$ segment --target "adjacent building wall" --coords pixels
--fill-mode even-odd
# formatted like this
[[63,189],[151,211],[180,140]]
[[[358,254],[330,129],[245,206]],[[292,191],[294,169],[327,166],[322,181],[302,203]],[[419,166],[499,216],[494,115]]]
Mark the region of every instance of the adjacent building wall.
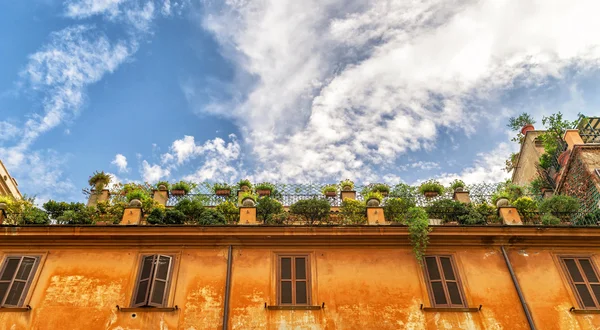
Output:
[[1,160],[0,161],[0,195],[5,195],[12,196],[19,199],[23,197],[22,196],[18,188],[17,181],[11,177]]
[[528,184],[538,176],[536,166],[539,162],[539,157],[544,153],[544,149],[540,142],[536,142],[536,139],[545,131],[528,131],[525,136],[523,144],[522,143],[517,165],[513,171],[512,180],[513,183],[524,186]]

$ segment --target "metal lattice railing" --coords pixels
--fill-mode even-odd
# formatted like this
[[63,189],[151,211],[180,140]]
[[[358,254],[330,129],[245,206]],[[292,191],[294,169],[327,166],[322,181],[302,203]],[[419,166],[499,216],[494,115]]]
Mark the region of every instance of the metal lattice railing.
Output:
[[600,143],[600,117],[589,117],[582,120],[579,125],[579,133],[584,143]]

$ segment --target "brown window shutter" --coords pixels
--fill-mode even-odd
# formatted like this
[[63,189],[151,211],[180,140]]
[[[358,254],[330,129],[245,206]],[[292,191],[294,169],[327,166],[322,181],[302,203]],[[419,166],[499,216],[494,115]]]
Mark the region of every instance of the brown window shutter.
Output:
[[295,271],[295,304],[300,305],[304,305],[308,304],[308,291],[306,259],[305,257],[296,257],[294,265]]
[[563,257],[561,259],[567,274],[570,283],[573,288],[581,307],[585,309],[600,309],[600,281],[596,270],[592,263],[591,258],[587,257]]
[[278,271],[277,275],[278,291],[278,304],[283,305],[306,305],[310,304],[310,278],[308,256],[304,255],[294,256],[287,255],[278,257]]
[[134,300],[133,307],[145,306],[147,304],[149,291],[150,291],[151,282],[153,275],[156,256],[152,255],[153,256],[146,256],[142,258],[142,262],[139,273],[138,278],[136,285],[136,289],[134,295]]
[[34,276],[39,257],[23,256],[21,257],[8,257],[3,267],[0,277],[0,306],[15,307],[20,307],[23,303],[28,289]]
[[172,261],[172,257],[164,255],[158,255],[156,261],[155,270],[152,283],[148,305],[156,307],[162,307],[167,296],[167,288],[168,290]]
[[466,306],[463,296],[460,282],[451,256],[425,256],[425,262],[424,266],[431,300],[434,307],[462,307]]

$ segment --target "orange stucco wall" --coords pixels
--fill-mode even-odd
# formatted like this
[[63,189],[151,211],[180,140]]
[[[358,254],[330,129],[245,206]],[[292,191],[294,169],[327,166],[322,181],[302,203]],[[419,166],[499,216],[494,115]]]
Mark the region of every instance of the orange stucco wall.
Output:
[[[526,319],[499,247],[495,246],[452,247],[431,247],[428,254],[453,254],[469,308],[483,305],[480,312],[423,312],[419,305],[430,306],[423,274],[409,247],[368,247],[288,246],[277,247],[238,246],[233,249],[232,279],[229,321],[229,329],[528,329]],[[127,247],[93,248],[4,249],[0,254],[13,253],[41,254],[41,265],[26,301],[33,309],[28,312],[0,312],[0,330],[43,329],[220,329],[222,325],[227,259],[227,246],[146,248]],[[600,314],[575,315],[568,311],[576,303],[556,258],[557,254],[597,254],[600,249],[590,250],[509,248],[508,253],[538,329],[597,329],[600,325]],[[141,253],[168,253],[176,256],[169,305],[180,307],[177,312],[118,312],[115,306],[129,307]],[[325,309],[312,311],[266,310],[263,304],[276,305],[275,255],[288,252],[309,253],[312,278],[311,305],[325,304]],[[594,255],[596,264],[600,264],[600,259]]]

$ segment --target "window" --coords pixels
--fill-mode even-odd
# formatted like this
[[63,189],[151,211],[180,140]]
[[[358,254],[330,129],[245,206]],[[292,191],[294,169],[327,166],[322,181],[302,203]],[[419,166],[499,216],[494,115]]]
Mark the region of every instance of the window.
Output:
[[0,307],[22,307],[29,287],[33,278],[40,258],[36,256],[8,256],[5,260],[0,271]]
[[168,291],[172,269],[172,263],[173,257],[166,255],[144,255],[141,260],[136,287],[133,297],[133,307],[149,306],[156,307],[164,307],[166,301],[168,297]]
[[566,273],[567,277],[580,305],[584,309],[600,309],[600,281],[596,270],[590,258],[591,257],[561,257],[561,262]]
[[308,255],[278,255],[277,288],[277,297],[278,305],[310,305],[310,280],[309,259]]
[[425,256],[425,268],[428,290],[433,307],[466,307],[466,305],[460,282],[452,256]]

